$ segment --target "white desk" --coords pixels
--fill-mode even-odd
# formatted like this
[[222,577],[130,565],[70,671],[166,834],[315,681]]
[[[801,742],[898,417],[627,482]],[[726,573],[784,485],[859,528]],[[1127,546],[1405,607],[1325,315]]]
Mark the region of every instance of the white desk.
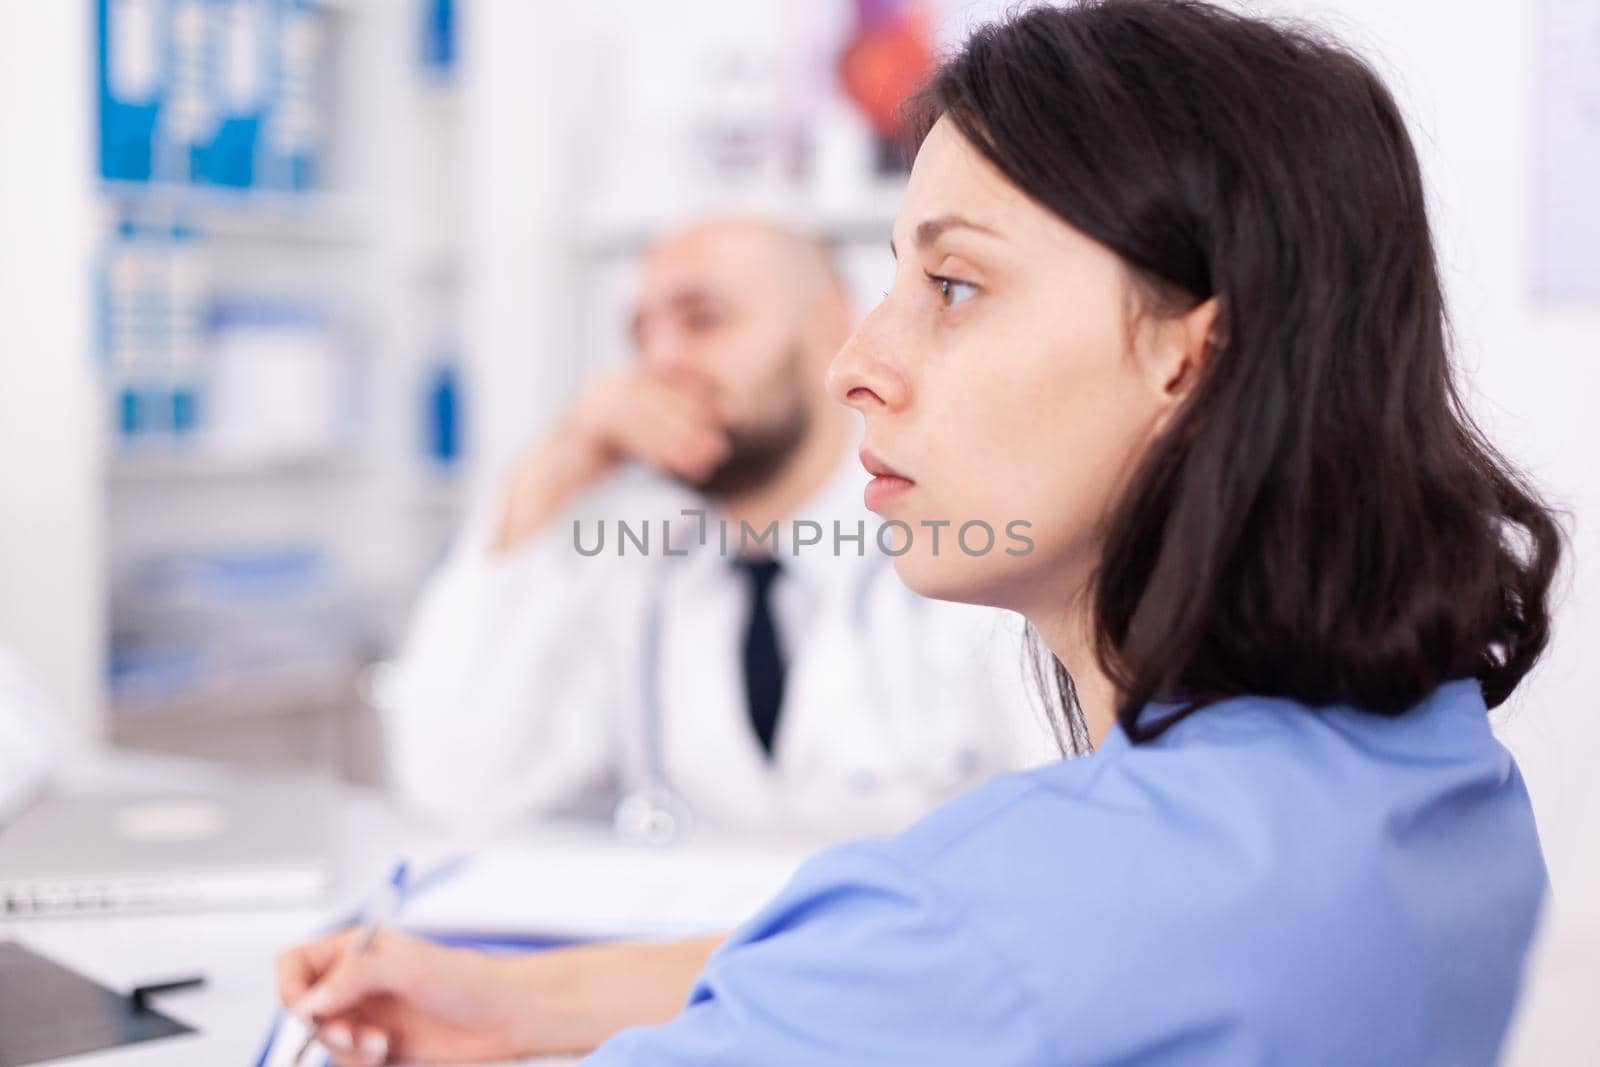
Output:
[[[260,1048],[276,1004],[273,962],[284,947],[313,934],[382,882],[394,857],[402,854],[426,864],[461,847],[405,819],[375,793],[351,788],[341,790],[335,835],[343,850],[338,889],[327,906],[313,909],[72,919],[0,920],[0,939],[13,939],[114,989],[128,989],[141,983],[202,973],[208,985],[153,1000],[162,1011],[198,1029],[196,1034],[51,1062],[74,1067],[249,1067]],[[542,892],[530,895],[530,923],[541,929],[581,928],[594,920],[594,894],[580,894],[585,882],[573,868],[591,869],[608,878],[628,856],[603,828],[559,825],[534,826],[488,845],[478,854],[487,869],[506,869],[509,856],[544,856],[563,873]],[[744,879],[743,898],[750,897],[753,871],[779,886],[806,851],[802,844],[696,844],[670,858],[673,879],[697,884],[725,910],[738,907],[742,913],[725,915],[727,926],[741,918],[744,904],[728,894],[729,856],[738,856],[735,880]],[[164,759],[124,758],[75,768],[63,788],[69,792],[115,793],[164,787],[225,784],[226,776],[218,767]],[[494,887],[479,883],[457,898],[470,905],[474,895],[499,895]],[[640,913],[630,929],[618,933],[637,933],[651,916]],[[641,869],[667,858],[640,853]],[[669,928],[683,916],[659,915]],[[518,886],[506,886],[503,898],[517,897]],[[693,921],[705,921],[703,908]]]

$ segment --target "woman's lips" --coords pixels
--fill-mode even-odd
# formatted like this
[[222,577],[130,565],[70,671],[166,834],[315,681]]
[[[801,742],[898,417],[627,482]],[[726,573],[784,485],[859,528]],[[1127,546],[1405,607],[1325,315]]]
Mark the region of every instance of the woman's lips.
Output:
[[910,489],[915,483],[883,461],[864,447],[859,454],[863,467],[874,476],[865,488],[864,503],[868,510],[879,512],[882,506],[898,495]]
[[878,513],[885,504],[899,494],[910,488],[915,484],[908,479],[898,476],[875,476],[867,485],[864,492],[864,502],[867,509]]

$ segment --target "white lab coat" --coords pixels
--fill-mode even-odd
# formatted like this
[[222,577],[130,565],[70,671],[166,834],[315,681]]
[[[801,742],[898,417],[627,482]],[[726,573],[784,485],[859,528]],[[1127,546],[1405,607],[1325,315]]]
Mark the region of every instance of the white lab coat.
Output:
[[0,647],[0,825],[4,824],[30,802],[45,783],[62,751],[62,732],[49,700],[32,680],[21,661],[4,647]]
[[[995,772],[1032,766],[1057,754],[1040,702],[1025,677],[1020,615],[928,600],[908,591],[874,541],[879,522],[860,502],[866,476],[852,460],[794,517],[821,523],[824,543],[793,550],[788,522],[779,524],[781,573],[773,588],[773,609],[788,668],[772,760],[763,753],[748,720],[739,652],[751,594],[731,563],[740,530],[729,527],[730,555],[722,555],[717,514],[707,514],[707,546],[698,545],[699,523],[680,511],[709,505],[680,487],[634,470],[591,492],[562,519],[507,556],[494,557],[487,547],[502,501],[484,507],[424,595],[401,655],[379,678],[376,697],[385,719],[392,784],[416,809],[457,822],[502,822],[527,813],[578,810],[606,813],[629,790],[666,785],[687,807],[695,826],[831,837],[895,831]],[[619,559],[618,518],[637,530],[650,519],[650,556],[641,556],[630,541]],[[865,523],[864,555],[849,541],[834,556],[833,521],[848,535]],[[605,519],[605,550],[587,558],[575,548],[573,520],[590,550]],[[662,554],[662,520],[671,522],[671,545],[683,558]]]

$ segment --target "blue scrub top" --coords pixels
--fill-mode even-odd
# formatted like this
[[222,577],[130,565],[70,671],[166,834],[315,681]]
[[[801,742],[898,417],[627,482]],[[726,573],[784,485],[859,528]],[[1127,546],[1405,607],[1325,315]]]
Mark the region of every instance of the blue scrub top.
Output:
[[583,1062],[589,1067],[890,1065],[1016,1067],[1040,1065],[1469,1065],[1495,1062],[1547,882],[1531,809],[1517,767],[1491,734],[1477,682],[1461,680],[1399,718],[1262,698],[1237,698],[1196,712],[1151,743],[1135,746],[1116,728],[1095,755],[1000,778],[943,807],[900,837],[837,847],[809,860],[784,891],[713,954],[682,1015],[663,1026],[624,1031]]

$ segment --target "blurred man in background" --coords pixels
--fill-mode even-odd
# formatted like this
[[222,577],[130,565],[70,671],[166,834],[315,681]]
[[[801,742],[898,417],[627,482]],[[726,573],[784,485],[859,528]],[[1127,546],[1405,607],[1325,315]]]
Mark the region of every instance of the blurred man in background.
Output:
[[[535,812],[607,812],[724,828],[846,834],[893,830],[995,771],[1019,768],[1052,754],[1049,736],[1022,683],[1019,621],[985,609],[922,600],[901,585],[876,541],[877,520],[864,509],[853,416],[823,392],[825,368],[853,327],[849,299],[825,249],[811,239],[761,221],[709,221],[663,240],[647,255],[632,323],[637,365],[592,382],[498,500],[477,516],[424,596],[403,652],[379,683],[394,784],[412,805],[447,820],[500,821]],[[618,521],[653,527],[648,554],[621,542]],[[796,519],[818,524],[821,543],[794,547]],[[778,537],[750,546],[740,531],[764,532],[773,523]]]

